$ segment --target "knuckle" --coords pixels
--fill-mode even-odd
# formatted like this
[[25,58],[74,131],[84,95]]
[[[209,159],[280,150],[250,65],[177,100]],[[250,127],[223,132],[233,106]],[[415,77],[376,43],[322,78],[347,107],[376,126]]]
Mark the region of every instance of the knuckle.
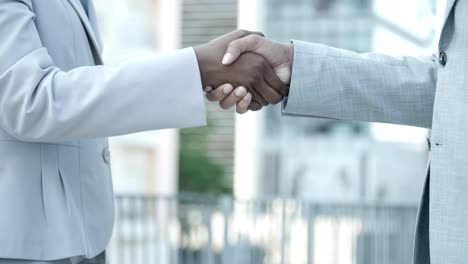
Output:
[[282,97],[278,96],[278,98],[277,96],[273,102],[271,103],[276,104],[277,104],[281,102],[283,99]]
[[263,68],[264,67],[268,64],[267,63],[265,59],[262,56],[255,54],[252,55],[255,57],[256,62],[258,66]]
[[258,47],[259,43],[262,41],[263,37],[259,35],[255,34],[252,34],[248,36],[249,40],[249,42],[250,42],[252,46],[257,47]]
[[249,75],[245,77],[245,81],[247,85],[246,86],[250,87],[254,85],[256,81],[256,79],[254,75],[250,74]]
[[224,103],[222,104],[226,104],[226,103],[225,99],[229,97],[230,94],[226,95],[227,94],[223,94],[225,93],[221,91],[220,92],[216,98],[217,101],[222,102]]
[[240,114],[242,114],[246,112],[247,110],[247,108],[243,105],[238,105],[236,108],[236,112]]
[[246,42],[248,43],[251,48],[255,48],[259,42],[259,38],[261,38],[260,36],[253,34],[250,35],[246,37],[245,38]]
[[262,110],[262,108],[261,104],[257,103],[253,103],[250,108],[250,110],[255,111],[259,111],[261,108]]
[[209,101],[214,101],[214,99],[212,95],[208,93],[207,95],[206,93],[206,99]]
[[252,54],[251,55],[252,65],[257,68],[262,67],[262,64],[261,59],[256,56]]
[[257,39],[257,37],[260,37],[258,35],[254,33],[255,34],[251,34],[246,37],[246,39],[248,39],[252,41]]
[[219,99],[220,95],[220,91],[218,90],[214,91],[208,95],[211,95],[209,96],[215,99]]
[[235,31],[238,33],[238,34],[243,36],[244,35],[250,34],[249,33],[247,30],[243,29],[239,29]]
[[261,36],[256,34],[251,34],[253,35],[250,35],[252,40],[255,42],[261,41],[260,40],[262,37]]
[[235,41],[230,42],[227,47],[228,51],[229,50],[237,46],[238,40],[233,40]]
[[273,103],[276,101],[276,97],[270,95],[270,97],[269,95],[266,101],[267,101],[267,103],[275,104]]
[[255,34],[262,37],[266,37],[265,36],[263,32],[255,31],[257,32],[252,32]]
[[259,85],[259,77],[255,75],[252,75],[251,77],[250,75],[249,82],[251,85],[251,86],[256,87],[260,86]]
[[237,55],[242,53],[241,44],[239,41],[234,41],[234,42],[229,45],[231,46],[228,46],[228,50],[234,55]]
[[224,110],[226,110],[230,108],[230,106],[228,104],[224,103],[220,103],[220,107]]
[[263,98],[259,99],[261,100],[261,106],[265,106],[269,105],[269,102]]
[[262,72],[265,66],[264,65],[261,60],[259,60],[258,58],[254,60],[253,67],[254,67],[256,71],[258,71]]
[[254,41],[256,36],[258,35],[252,34],[251,34],[247,36],[246,35],[245,39],[250,41]]

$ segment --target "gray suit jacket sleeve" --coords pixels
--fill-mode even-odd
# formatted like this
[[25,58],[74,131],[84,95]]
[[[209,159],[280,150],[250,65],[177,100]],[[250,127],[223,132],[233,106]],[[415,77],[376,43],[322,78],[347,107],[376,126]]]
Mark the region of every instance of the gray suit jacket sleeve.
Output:
[[359,54],[349,51],[326,46],[298,41],[294,41],[295,45],[295,54],[291,86],[289,96],[284,102],[283,109],[283,115],[320,117],[349,120],[392,123],[430,128],[432,123],[432,114],[436,87],[438,63],[431,57],[403,57],[397,58],[375,53]]
[[[0,46],[0,127],[19,140],[38,142],[48,142],[112,136],[148,130],[186,127],[204,125],[206,121],[203,94],[197,60],[191,48],[139,62],[115,67],[98,66],[82,67],[66,71],[57,67],[42,44],[34,22],[34,13],[31,0],[0,0],[0,35],[2,39]],[[57,32],[57,41],[60,41],[60,32]]]

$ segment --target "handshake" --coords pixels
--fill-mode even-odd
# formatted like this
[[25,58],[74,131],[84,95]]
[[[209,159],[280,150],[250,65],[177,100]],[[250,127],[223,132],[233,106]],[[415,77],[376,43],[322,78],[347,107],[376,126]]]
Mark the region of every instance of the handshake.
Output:
[[194,47],[200,70],[203,87],[207,93],[208,100],[220,102],[220,106],[225,110],[236,105],[236,111],[242,114],[249,110],[256,111],[267,105],[280,103],[288,95],[294,54],[294,48],[292,44],[282,44],[266,39],[261,33],[238,30],[213,40],[206,44]]

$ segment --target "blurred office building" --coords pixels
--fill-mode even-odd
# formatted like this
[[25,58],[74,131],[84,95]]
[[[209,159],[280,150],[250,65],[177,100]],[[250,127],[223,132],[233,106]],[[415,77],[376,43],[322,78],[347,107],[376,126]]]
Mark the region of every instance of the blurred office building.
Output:
[[[242,198],[278,196],[325,202],[380,202],[402,204],[417,204],[421,194],[427,158],[426,129],[389,125],[349,122],[312,118],[282,116],[280,106],[266,108],[263,112],[237,117],[237,128],[235,194]],[[436,0],[413,1],[408,6],[406,1],[356,0],[295,0],[291,1],[273,0],[258,0],[252,12],[252,1],[240,0],[240,27],[263,31],[270,38],[283,42],[294,39],[321,43],[358,52],[382,52],[393,55],[430,55],[435,42]]]
[[[104,44],[104,60],[108,66],[123,63],[132,60],[148,59],[160,52],[168,52],[177,48],[179,40],[180,28],[180,15],[177,1],[137,0],[121,0],[117,1],[105,0],[94,1]],[[111,138],[110,143],[112,159],[112,167],[115,193],[120,193],[174,195],[177,191],[178,161],[178,144],[179,138],[177,130],[161,130]]]
[[[187,47],[194,46],[206,43],[220,36],[237,29],[238,13],[238,0],[182,0],[180,3],[182,9],[181,26],[181,47]],[[213,177],[223,177],[226,185],[232,188],[234,160],[235,120],[235,113],[232,109],[227,111],[220,108],[217,103],[206,102],[208,122],[213,125],[207,136],[207,154],[209,158],[222,166],[223,170],[223,175],[213,175]],[[197,129],[198,133],[206,133],[205,129]]]
[[[237,0],[207,0],[203,1],[191,0],[94,0],[99,19],[100,28],[104,41],[104,59],[107,65],[117,64],[130,60],[147,58],[161,53],[173,51],[180,48],[199,45],[207,42],[230,31],[237,29]],[[175,194],[178,190],[179,162],[179,147],[180,139],[178,130],[164,130],[130,135],[111,139],[111,148],[115,189],[117,193],[124,193]],[[222,175],[213,175],[213,177],[221,177],[226,186],[231,188],[233,180],[235,111],[224,111],[217,104],[207,102],[207,114],[209,121],[212,125],[207,136],[205,155],[222,167]],[[193,129],[191,133],[207,133],[203,129]]]

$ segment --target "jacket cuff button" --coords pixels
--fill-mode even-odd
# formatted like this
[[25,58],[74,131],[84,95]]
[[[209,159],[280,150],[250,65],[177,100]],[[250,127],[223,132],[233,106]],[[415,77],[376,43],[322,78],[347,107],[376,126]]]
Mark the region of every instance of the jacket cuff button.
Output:
[[103,149],[102,154],[103,161],[107,164],[110,164],[110,152],[108,147],[107,147]]

